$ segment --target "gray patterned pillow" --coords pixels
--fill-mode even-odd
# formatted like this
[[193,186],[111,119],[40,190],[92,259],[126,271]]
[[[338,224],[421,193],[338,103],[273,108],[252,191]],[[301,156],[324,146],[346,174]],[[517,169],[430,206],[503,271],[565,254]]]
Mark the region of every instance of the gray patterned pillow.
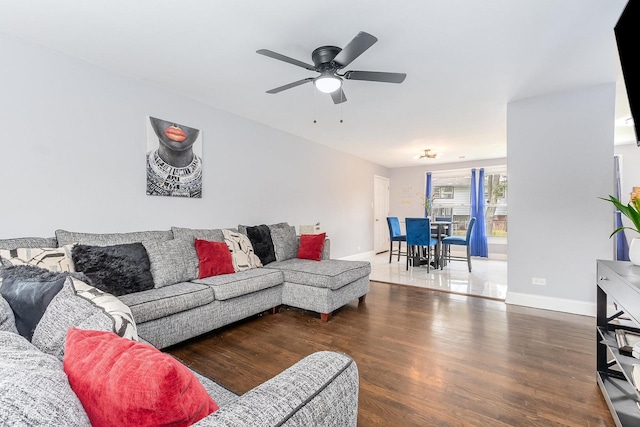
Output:
[[37,237],[24,237],[22,238],[4,239],[0,239],[0,249],[32,248],[53,248],[58,247],[57,239],[54,237],[45,238]]
[[[32,343],[43,352],[56,356],[59,360],[63,360],[65,343],[67,331],[72,327],[113,332],[130,339],[137,339],[137,334],[132,315],[126,312],[129,308],[114,297],[108,294],[103,294],[98,290],[75,278],[67,277],[62,289],[53,299],[35,329],[32,339]],[[104,305],[98,305],[94,301],[99,296],[98,302],[105,300],[118,307],[115,313],[109,313]],[[91,297],[82,297],[83,293]]]
[[197,252],[196,252],[193,238],[185,238],[166,241],[151,241],[143,242],[150,260],[150,268],[155,287],[156,288],[197,279],[199,267]]
[[12,310],[10,306],[6,300],[0,295],[0,331],[5,331],[12,332],[18,334],[15,323],[15,318]]
[[297,257],[298,247],[298,239],[296,235],[295,227],[283,222],[284,223],[273,224],[268,226],[270,231],[275,251],[276,259],[278,261],[282,261],[295,258]]
[[21,336],[13,333],[0,331],[0,426],[91,426],[82,405],[70,386],[61,362],[53,356],[43,353]]
[[59,246],[76,243],[87,245],[108,246],[122,244],[136,243],[149,240],[168,240],[173,239],[173,234],[171,230],[161,231],[145,231],[121,233],[94,233],[74,232],[58,229],[55,233]]
[[77,296],[81,297],[89,301],[111,318],[112,324],[113,332],[122,337],[138,341],[137,328],[130,308],[119,299],[111,294],[102,291],[74,277],[71,277]]
[[172,226],[171,229],[174,235],[174,239],[190,239],[192,240],[196,238],[198,239],[217,242],[224,242],[224,237],[221,229],[195,229],[179,227]]

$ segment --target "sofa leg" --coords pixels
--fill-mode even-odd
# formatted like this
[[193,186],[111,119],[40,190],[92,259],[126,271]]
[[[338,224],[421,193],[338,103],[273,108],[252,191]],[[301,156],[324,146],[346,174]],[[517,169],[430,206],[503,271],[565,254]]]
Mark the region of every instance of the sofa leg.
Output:
[[360,304],[364,303],[366,298],[366,294],[359,297],[359,304]]
[[281,306],[279,305],[277,306],[276,306],[270,309],[270,314],[275,314],[279,313],[280,308]]
[[332,313],[320,313],[321,319],[323,322],[327,322],[331,319],[332,315]]

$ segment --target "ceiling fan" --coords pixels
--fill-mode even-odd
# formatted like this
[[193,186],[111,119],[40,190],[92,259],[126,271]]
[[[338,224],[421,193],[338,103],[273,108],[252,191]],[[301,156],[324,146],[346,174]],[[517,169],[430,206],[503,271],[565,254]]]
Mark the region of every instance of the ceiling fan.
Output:
[[273,94],[313,81],[316,88],[322,92],[330,94],[335,104],[344,103],[347,99],[342,88],[343,79],[393,83],[402,83],[406,77],[406,73],[398,73],[367,71],[347,71],[338,73],[378,41],[377,38],[365,32],[360,32],[343,48],[332,46],[322,46],[315,49],[312,53],[313,65],[294,59],[267,49],[259,49],[257,53],[295,65],[321,74],[315,78],[311,77],[299,80],[267,91],[267,93]]

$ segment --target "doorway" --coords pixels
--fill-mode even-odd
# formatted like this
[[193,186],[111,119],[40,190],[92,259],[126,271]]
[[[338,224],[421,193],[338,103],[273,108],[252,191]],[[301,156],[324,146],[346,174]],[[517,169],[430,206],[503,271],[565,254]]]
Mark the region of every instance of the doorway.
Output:
[[389,235],[386,217],[388,216],[389,208],[389,179],[385,177],[374,175],[374,204],[373,208],[374,216],[374,249],[375,253],[381,253],[389,250]]

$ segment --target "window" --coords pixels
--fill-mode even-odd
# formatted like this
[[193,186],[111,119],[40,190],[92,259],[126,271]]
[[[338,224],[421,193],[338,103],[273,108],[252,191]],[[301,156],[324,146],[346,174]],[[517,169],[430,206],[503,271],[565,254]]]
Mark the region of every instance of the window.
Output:
[[437,186],[433,188],[433,199],[453,199],[454,197],[454,187],[452,186]]
[[[432,172],[433,204],[433,216],[444,216],[453,217],[454,235],[465,236],[470,218],[470,202],[471,170],[453,170],[452,171]],[[507,237],[507,210],[508,184],[506,166],[500,167],[485,167],[485,224],[488,237]]]
[[485,169],[485,200],[486,204],[485,217],[487,236],[502,237],[507,237],[507,176],[506,171],[488,173]]

